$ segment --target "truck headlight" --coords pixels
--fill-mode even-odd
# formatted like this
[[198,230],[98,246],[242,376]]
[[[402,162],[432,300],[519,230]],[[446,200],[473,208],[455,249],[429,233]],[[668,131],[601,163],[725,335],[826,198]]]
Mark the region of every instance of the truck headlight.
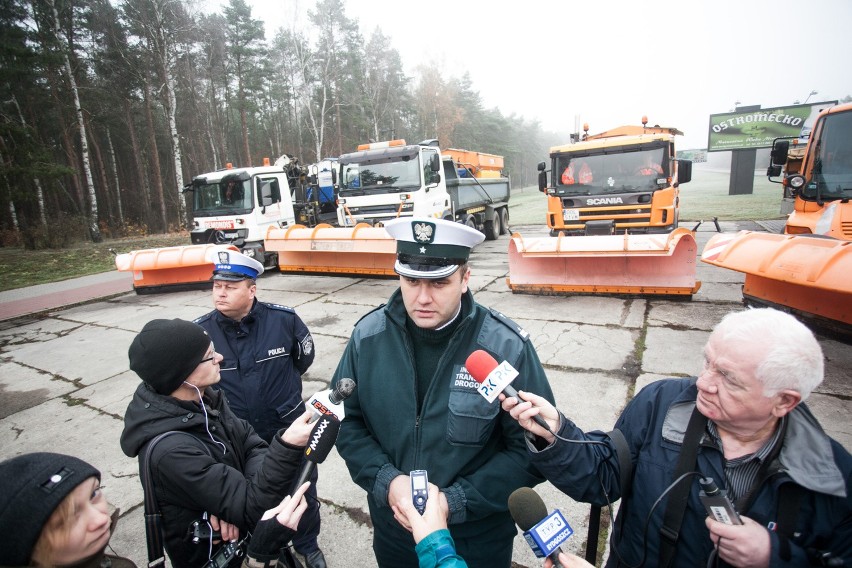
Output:
[[800,175],[794,175],[788,178],[788,182],[789,186],[795,190],[799,190],[804,186],[805,182],[805,178]]

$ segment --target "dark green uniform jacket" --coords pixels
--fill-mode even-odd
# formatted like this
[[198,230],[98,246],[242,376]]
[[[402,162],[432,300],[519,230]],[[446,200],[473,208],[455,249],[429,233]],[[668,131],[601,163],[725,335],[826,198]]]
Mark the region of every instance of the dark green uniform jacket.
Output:
[[398,525],[387,502],[389,484],[397,475],[417,469],[427,469],[430,482],[438,486],[446,496],[450,507],[449,522],[453,538],[458,540],[488,533],[491,538],[503,534],[510,542],[517,532],[508,510],[508,497],[517,487],[538,485],[544,480],[529,461],[522,429],[496,402],[490,403],[476,390],[479,385],[463,366],[471,353],[482,348],[499,361],[507,361],[520,373],[512,384],[516,389],[533,392],[553,401],[552,391],[527,333],[504,315],[475,303],[469,291],[462,298],[461,321],[449,341],[418,410],[412,340],[406,329],[406,314],[400,290],[395,291],[388,304],[369,313],[357,323],[332,382],[348,376],[358,384],[354,392],[344,403],[345,413],[336,447],[345,461],[354,481],[366,491],[376,539],[391,538]]

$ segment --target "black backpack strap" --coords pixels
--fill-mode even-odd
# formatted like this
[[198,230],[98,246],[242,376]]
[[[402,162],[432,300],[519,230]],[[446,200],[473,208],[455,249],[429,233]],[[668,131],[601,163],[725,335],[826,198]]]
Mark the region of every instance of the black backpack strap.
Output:
[[[185,432],[177,431],[169,431],[159,435],[149,442],[144,454],[144,458],[140,462],[140,475],[144,496],[144,512],[146,535],[146,540],[148,552],[148,568],[162,568],[165,563],[164,542],[162,522],[162,516],[157,502],[151,466],[151,458],[155,447],[163,439],[174,434],[184,434],[198,440],[193,436]],[[201,443],[202,447],[212,456],[207,446]]]
[[[619,475],[622,509],[631,486],[633,464],[629,447],[623,433],[617,428],[607,433],[614,446],[619,466]],[[596,560],[602,509],[597,505],[592,505],[590,510],[585,557],[586,561],[594,565]],[[623,519],[624,515],[620,513],[618,519]]]
[[[685,483],[683,479],[671,492],[668,498],[662,525],[660,529],[660,568],[667,568],[671,565],[674,558],[682,522],[685,512],[692,483]],[[691,415],[683,441],[679,458],[673,478],[675,480],[695,469],[698,449],[707,424],[707,418],[700,413],[696,407]]]

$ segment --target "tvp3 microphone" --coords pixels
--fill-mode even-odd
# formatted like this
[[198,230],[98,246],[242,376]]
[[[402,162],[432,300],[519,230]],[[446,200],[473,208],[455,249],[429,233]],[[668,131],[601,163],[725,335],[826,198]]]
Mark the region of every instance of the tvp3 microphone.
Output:
[[559,546],[573,534],[573,530],[558,509],[548,516],[546,507],[540,496],[532,488],[522,487],[513,492],[509,497],[508,504],[511,516],[515,522],[523,532],[525,539],[538,558],[548,557],[556,566],[560,566],[558,562],[558,555],[562,552]]
[[322,463],[328,456],[334,446],[340,427],[340,422],[334,415],[324,415],[317,422],[313,428],[304,455],[306,460],[303,464],[298,479],[293,487],[293,492],[304,483],[309,480],[317,464]]
[[[518,371],[505,361],[499,364],[490,354],[482,350],[477,350],[470,354],[465,363],[465,367],[472,376],[480,384],[478,391],[492,404],[500,392],[509,397],[515,397],[519,402],[523,402],[515,389],[511,386],[511,382],[518,376]],[[549,432],[553,433],[547,423],[539,414],[532,418],[537,424]]]
[[342,421],[344,414],[343,401],[350,396],[356,387],[355,381],[350,378],[341,378],[333,389],[327,389],[316,393],[309,399],[308,406],[313,409],[314,413],[311,421],[316,421],[320,416],[329,414],[334,415],[337,419]]

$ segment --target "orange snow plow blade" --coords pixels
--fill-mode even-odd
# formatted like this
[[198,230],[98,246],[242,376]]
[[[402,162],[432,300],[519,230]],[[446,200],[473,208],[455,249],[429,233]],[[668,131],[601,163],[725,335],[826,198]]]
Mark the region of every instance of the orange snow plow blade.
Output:
[[212,284],[211,279],[214,265],[206,259],[211,249],[239,251],[238,247],[231,245],[204,244],[139,250],[117,255],[115,259],[115,264],[118,271],[129,271],[133,273],[133,287],[138,294],[211,288]]
[[803,316],[842,324],[840,330],[852,325],[852,242],[812,236],[775,234],[758,232],[742,231],[738,233],[725,233],[716,235],[709,240],[702,254],[702,262],[745,273],[743,297],[748,302],[791,309]]
[[269,228],[265,240],[265,250],[278,252],[279,268],[281,272],[356,276],[397,277],[394,268],[396,257],[396,242],[383,228],[373,227],[365,223],[360,223],[351,228],[336,228],[326,224],[320,224],[313,228],[308,228],[302,225],[294,225],[284,229]]
[[507,283],[513,292],[549,295],[564,293],[690,296],[699,290],[701,283],[696,281],[697,246],[693,234],[687,229],[679,228],[668,234],[651,235],[562,236],[524,239],[519,233],[513,234],[509,244],[509,275]]

